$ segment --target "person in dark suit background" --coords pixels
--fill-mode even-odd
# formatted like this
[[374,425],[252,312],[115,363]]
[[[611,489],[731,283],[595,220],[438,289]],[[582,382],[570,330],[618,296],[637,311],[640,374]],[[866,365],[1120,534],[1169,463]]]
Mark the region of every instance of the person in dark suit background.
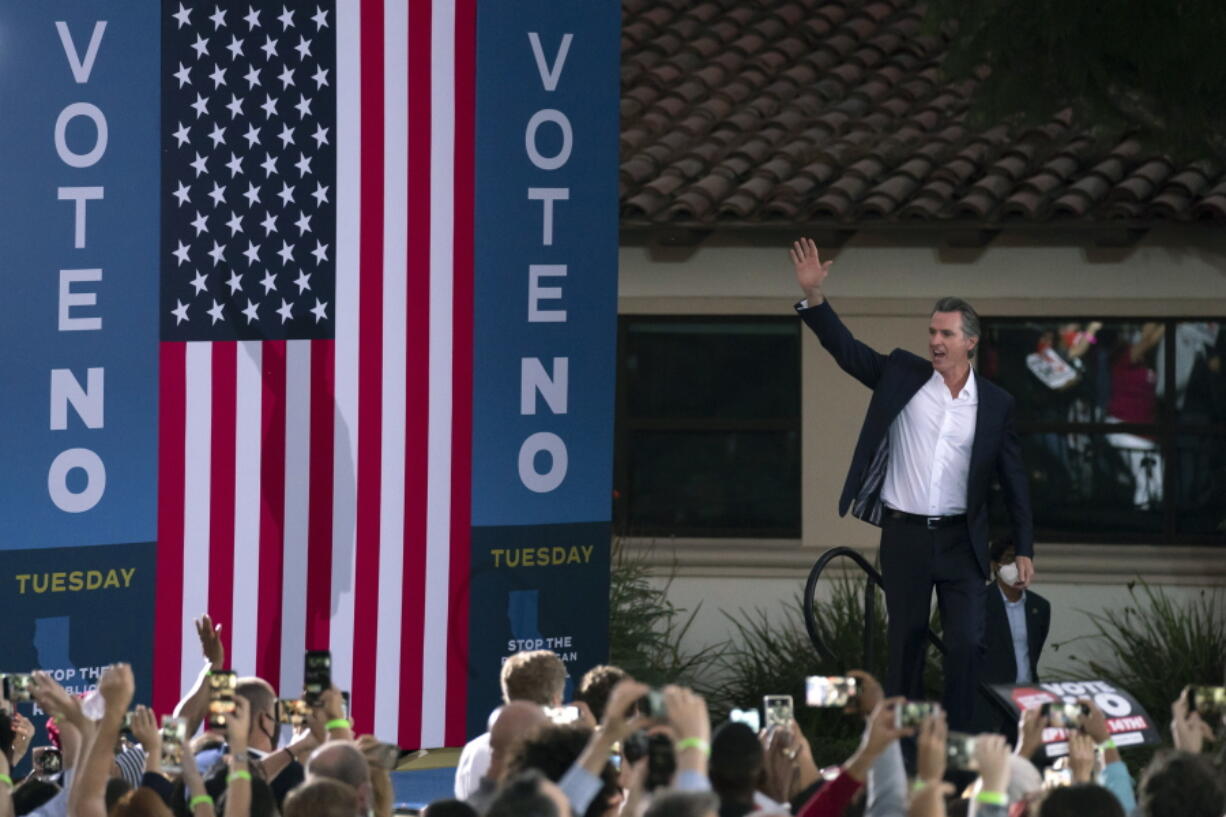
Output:
[[991,565],[996,587],[988,592],[986,612],[986,637],[982,680],[987,683],[1000,684],[1039,683],[1038,662],[1050,628],[1051,606],[1049,601],[1031,589],[1019,586],[1015,547],[1011,538],[1003,537],[991,544]]
[[[1039,684],[1038,663],[1050,629],[1051,603],[1032,589],[1017,586],[1018,576],[1013,539],[1002,537],[992,542],[990,549],[993,586],[988,590],[986,604],[985,650],[981,681],[988,684]],[[1000,733],[1015,742],[1017,726],[1012,717],[1005,717],[981,697],[977,702],[975,721],[976,731]]]
[[822,288],[832,262],[821,262],[815,242],[806,238],[792,244],[791,257],[804,298],[795,308],[839,366],[873,391],[839,502],[839,509],[882,528],[880,554],[888,616],[886,694],[923,698],[923,665],[932,592],[936,589],[946,650],[943,704],[951,729],[968,730],[973,724],[982,656],[989,563],[988,542],[988,495],[993,479],[999,479],[1014,528],[1018,584],[1023,590],[1034,578],[1032,522],[1028,488],[1013,420],[1013,398],[999,387],[976,376],[970,362],[979,340],[979,320],[971,305],[958,298],[943,298],[935,305],[930,320],[927,359],[898,348],[885,356],[854,338],[825,299]]

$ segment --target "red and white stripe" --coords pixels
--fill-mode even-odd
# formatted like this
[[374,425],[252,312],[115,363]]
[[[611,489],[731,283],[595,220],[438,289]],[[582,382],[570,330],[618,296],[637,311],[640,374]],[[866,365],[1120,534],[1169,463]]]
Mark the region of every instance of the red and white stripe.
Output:
[[407,748],[457,745],[465,739],[471,474],[473,187],[475,1],[342,0],[337,11],[338,148],[335,341],[163,343],[161,352],[158,604],[154,685],[155,707],[167,713],[201,667],[192,619],[207,610],[222,627],[232,668],[270,680],[284,697],[300,692],[304,649],[331,649],[334,682],[351,693],[355,727]]

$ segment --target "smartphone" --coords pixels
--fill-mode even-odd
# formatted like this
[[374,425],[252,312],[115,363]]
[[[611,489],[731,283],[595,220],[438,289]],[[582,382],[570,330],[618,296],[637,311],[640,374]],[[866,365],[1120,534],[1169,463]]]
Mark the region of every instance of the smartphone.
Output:
[[553,707],[545,707],[545,715],[555,724],[563,725],[573,723],[579,720],[580,714],[577,706],[569,705],[571,706]]
[[621,755],[626,764],[632,764],[647,755],[648,739],[646,731],[642,730],[638,730],[625,738],[621,743]]
[[303,699],[277,699],[276,708],[277,719],[279,723],[297,726],[303,724],[311,709]]
[[35,685],[35,681],[32,675],[27,673],[13,673],[0,676],[3,680],[3,698],[14,704],[33,700],[33,692]]
[[974,755],[976,737],[971,735],[957,732],[949,732],[947,738],[947,765],[951,768],[976,771],[978,768]]
[[324,650],[310,650],[305,653],[304,666],[304,693],[303,698],[311,708],[319,705],[320,696],[331,687],[331,660],[330,651]]
[[664,734],[652,734],[647,739],[647,771],[645,787],[649,792],[659,788],[668,788],[671,784],[672,778],[676,771],[676,759],[673,742],[669,736]]
[[761,730],[761,720],[760,715],[757,709],[732,709],[729,713],[729,721],[735,723],[744,723],[756,734]]
[[342,691],[341,693],[343,704],[345,717],[348,721],[352,719],[350,707],[350,693],[347,691]]
[[828,677],[818,676],[811,676],[806,679],[806,702],[808,706],[827,708],[843,708],[854,699],[857,693],[857,680],[853,677],[832,676]]
[[161,735],[162,741],[161,754],[163,770],[173,775],[181,772],[184,753],[184,747],[187,741],[187,724],[185,719],[168,716],[163,716],[162,720]]
[[924,720],[939,713],[941,708],[938,702],[925,702],[907,701],[895,708],[895,714],[896,728],[919,728]]
[[235,710],[235,693],[237,677],[234,671],[213,671],[209,676],[209,698],[207,722],[209,730],[224,731],[228,726],[229,718]]
[[1187,700],[1189,712],[1196,712],[1200,714],[1201,718],[1211,725],[1216,725],[1216,721],[1226,712],[1226,687],[1198,686],[1190,686],[1187,692]]
[[667,718],[667,711],[663,695],[660,691],[652,689],[637,702],[638,711],[649,718],[656,720],[663,720]]
[[763,700],[763,709],[765,726],[768,730],[776,726],[787,727],[794,718],[793,696],[787,695],[764,695]]
[[63,761],[61,751],[51,746],[40,746],[32,748],[32,768],[35,776],[44,779],[60,774],[63,770]]
[[1075,703],[1049,702],[1042,705],[1040,713],[1048,718],[1049,724],[1053,728],[1076,729],[1080,726],[1084,717],[1089,714],[1089,707],[1083,704]]

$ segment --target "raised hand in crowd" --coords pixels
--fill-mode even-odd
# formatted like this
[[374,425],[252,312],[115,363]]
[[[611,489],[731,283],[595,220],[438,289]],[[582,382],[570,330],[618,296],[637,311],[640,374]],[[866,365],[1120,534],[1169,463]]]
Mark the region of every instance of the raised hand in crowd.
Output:
[[188,735],[195,734],[206,715],[209,701],[208,675],[212,671],[225,670],[225,650],[220,635],[222,625],[213,623],[211,618],[206,612],[200,618],[193,620],[205,662],[192,686],[176,706],[173,715],[186,719]]
[[114,748],[118,739],[121,723],[134,694],[134,680],[131,667],[123,662],[107,667],[99,679],[98,690],[105,704],[104,713],[98,723],[78,775],[74,780],[69,794],[68,813],[74,817],[106,817],[105,791],[115,755]]
[[914,735],[913,728],[897,728],[895,709],[905,703],[906,699],[900,696],[881,700],[868,718],[859,748],[844,765],[844,770],[856,780],[862,783],[867,779],[868,772],[876,758],[894,742],[902,737]]
[[24,757],[30,746],[35,733],[35,728],[32,722],[14,709],[11,714],[11,725],[13,730],[12,751],[12,765],[16,766]]
[[94,723],[85,718],[78,698],[66,692],[63,687],[45,672],[35,671],[33,675],[35,679],[33,694],[34,700],[43,711],[53,718],[59,731],[63,769],[78,768],[83,760],[83,753],[93,732]]
[[392,817],[394,796],[390,773],[395,770],[398,752],[388,753],[389,746],[381,742],[372,735],[362,735],[356,739],[356,744],[367,760],[370,770],[369,774],[373,798],[373,817]]
[[811,746],[794,719],[785,726],[777,726],[763,732],[760,736],[763,744],[766,780],[763,792],[777,802],[786,803],[819,780],[820,772],[813,758]]
[[1039,707],[1022,710],[1018,725],[1018,743],[1015,754],[1029,761],[1043,744],[1043,732],[1049,725],[1049,719]]
[[924,719],[920,727],[917,740],[917,759],[915,791],[908,811],[909,817],[944,817],[946,813],[944,799],[948,789],[943,781],[947,764],[947,726],[944,711]]
[[631,679],[625,679],[617,684],[610,693],[601,724],[593,734],[576,763],[594,776],[599,776],[614,746],[642,727],[646,722],[645,717],[637,713],[634,704],[651,690],[648,686]]
[[980,772],[982,791],[1004,793],[1008,784],[1010,747],[1003,736],[996,734],[984,734],[978,736],[975,741],[974,756]]
[[234,711],[228,716],[226,727],[227,739],[230,749],[228,760],[229,770],[227,781],[227,790],[226,813],[227,817],[250,817],[252,779],[249,767],[249,758],[247,750],[247,743],[252,721],[250,703],[244,696],[236,695],[234,699],[235,705]]
[[1068,737],[1068,762],[1074,783],[1087,783],[1092,782],[1096,756],[1094,740],[1088,735],[1080,732],[1071,732]]
[[1104,712],[1091,698],[1083,698],[1078,701],[1088,709],[1088,714],[1083,718],[1081,727],[1082,731],[1091,738],[1096,747],[1103,747],[1103,761],[1105,765],[1120,761],[1121,757],[1112,740],[1111,730]]
[[328,740],[352,740],[354,736],[349,722],[345,714],[343,696],[338,688],[333,686],[321,693],[319,707],[326,719],[325,726]]
[[842,814],[857,792],[864,784],[875,761],[889,746],[902,737],[912,735],[915,731],[910,728],[897,728],[896,723],[896,708],[906,701],[902,696],[881,700],[866,721],[866,726],[859,747],[845,763],[839,776],[819,789],[799,810],[797,817],[837,817]]
[[145,771],[152,773],[161,773],[162,769],[161,755],[162,737],[156,716],[150,708],[139,704],[133,711],[131,717],[131,731],[146,754]]
[[1187,695],[1189,687],[1185,687],[1178,697],[1171,705],[1172,720],[1170,725],[1173,742],[1176,749],[1198,755],[1203,751],[1205,740],[1214,741],[1213,728],[1203,720],[1197,711],[1189,711]]
[[218,671],[226,669],[225,662],[225,647],[221,637],[222,623],[214,624],[210,616],[206,613],[194,621],[197,634],[204,657],[210,663],[213,670]]
[[884,691],[878,680],[869,673],[862,670],[850,670],[846,674],[857,679],[857,692],[848,707],[865,718],[869,717],[884,698]]
[[690,771],[706,776],[710,750],[710,721],[705,700],[688,688],[671,685],[662,690],[669,723],[676,735],[677,773],[681,774]]
[[189,809],[193,817],[216,817],[214,802],[208,793],[205,784],[194,757],[189,755],[184,757],[181,775],[189,796]]

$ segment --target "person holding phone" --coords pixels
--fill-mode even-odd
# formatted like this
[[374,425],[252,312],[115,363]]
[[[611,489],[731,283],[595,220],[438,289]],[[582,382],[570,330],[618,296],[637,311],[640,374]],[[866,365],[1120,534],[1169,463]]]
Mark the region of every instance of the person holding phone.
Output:
[[790,252],[797,281],[806,298],[795,306],[799,315],[842,369],[873,391],[839,502],[840,516],[848,512],[882,529],[880,552],[888,616],[888,664],[885,693],[923,699],[923,673],[931,596],[936,588],[946,650],[944,704],[952,729],[967,729],[973,721],[984,635],[986,583],[990,576],[988,546],[988,497],[992,482],[998,477],[1013,522],[1019,587],[1024,588],[1034,580],[1033,535],[1029,492],[1014,423],[1014,400],[1005,390],[975,375],[971,362],[979,342],[979,319],[972,306],[959,298],[943,298],[934,305],[928,325],[928,360],[900,348],[884,355],[855,338],[838,317],[822,292],[832,261],[823,262],[812,239],[795,241]]

